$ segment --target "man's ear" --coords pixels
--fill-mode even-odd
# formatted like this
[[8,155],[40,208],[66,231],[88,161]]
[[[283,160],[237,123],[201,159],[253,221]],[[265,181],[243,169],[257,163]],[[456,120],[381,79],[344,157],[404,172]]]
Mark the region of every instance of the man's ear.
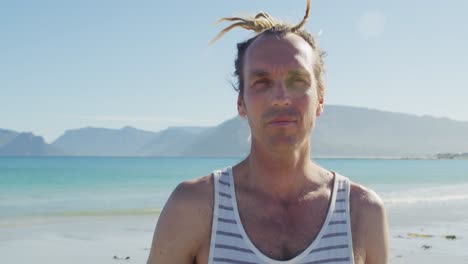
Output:
[[237,103],[237,107],[239,115],[244,118],[245,117],[247,116],[247,113],[245,108],[244,101],[241,95],[238,95]]
[[320,100],[319,98],[319,103],[316,110],[316,116],[320,116],[321,114],[324,110],[324,103],[323,96]]

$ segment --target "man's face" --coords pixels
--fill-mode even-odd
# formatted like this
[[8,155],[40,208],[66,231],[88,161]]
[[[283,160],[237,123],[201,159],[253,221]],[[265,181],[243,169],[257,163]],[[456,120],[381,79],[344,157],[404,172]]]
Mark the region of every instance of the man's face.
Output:
[[300,145],[309,143],[310,135],[314,126],[316,118],[322,111],[323,101],[319,102],[317,90],[317,83],[313,73],[314,57],[312,49],[308,43],[299,36],[289,33],[282,37],[271,35],[263,35],[256,39],[248,48],[245,55],[243,71],[244,81],[244,90],[243,97],[239,95],[238,104],[238,111],[241,116],[247,116],[251,130],[253,142],[262,144],[277,150],[296,148]]

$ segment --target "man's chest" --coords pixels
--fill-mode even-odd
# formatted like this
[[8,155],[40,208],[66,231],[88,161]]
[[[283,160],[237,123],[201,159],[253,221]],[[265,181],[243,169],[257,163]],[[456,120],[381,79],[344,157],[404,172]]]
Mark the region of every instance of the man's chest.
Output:
[[324,197],[316,198],[287,206],[270,203],[261,203],[243,198],[239,196],[238,210],[242,225],[249,239],[259,251],[271,258],[281,260],[289,259],[299,254],[303,251],[315,240],[323,225],[327,216],[329,201],[325,195]]

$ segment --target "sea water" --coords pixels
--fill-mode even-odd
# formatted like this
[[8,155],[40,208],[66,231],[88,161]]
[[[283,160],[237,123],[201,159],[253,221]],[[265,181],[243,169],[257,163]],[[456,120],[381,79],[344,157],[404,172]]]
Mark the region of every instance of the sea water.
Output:
[[[17,218],[68,216],[96,216],[157,214],[161,211],[171,192],[182,181],[206,175],[213,170],[236,164],[242,158],[145,158],[101,157],[4,157],[0,159],[0,219]],[[337,172],[376,191],[388,206],[421,203],[451,201],[468,203],[468,160],[399,160],[377,159],[314,159],[315,162],[326,168]]]

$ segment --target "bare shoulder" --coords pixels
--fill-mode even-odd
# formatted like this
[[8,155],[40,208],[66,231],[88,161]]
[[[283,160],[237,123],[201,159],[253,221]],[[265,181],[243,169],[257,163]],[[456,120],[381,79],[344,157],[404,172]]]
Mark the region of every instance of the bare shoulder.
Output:
[[384,203],[376,192],[359,184],[352,182],[350,190],[350,201],[351,221],[353,241],[353,245],[355,253],[355,257],[356,263],[387,263],[388,255],[388,228],[386,212]]
[[[186,224],[191,225],[206,224],[207,220],[211,220],[213,201],[213,179],[212,174],[195,179],[186,181],[179,183],[172,193],[162,211],[160,217],[160,221],[169,216],[172,218],[175,217],[177,221],[184,222],[182,221],[190,220]],[[183,216],[190,216],[189,219]]]
[[200,178],[180,183],[173,191],[162,211],[159,217],[154,234],[153,241],[149,258],[147,263],[192,263],[203,245],[210,238],[211,228],[213,201],[213,178],[210,174]]
[[357,183],[351,182],[350,194],[350,198],[351,206],[353,209],[361,214],[364,214],[370,216],[377,215],[383,213],[384,209],[384,204],[382,200],[376,192]]
[[193,210],[195,205],[195,208],[200,207],[212,207],[213,195],[213,178],[211,174],[206,176],[195,179],[182,182],[176,187],[170,197],[166,206],[173,206],[182,207],[188,210]]

